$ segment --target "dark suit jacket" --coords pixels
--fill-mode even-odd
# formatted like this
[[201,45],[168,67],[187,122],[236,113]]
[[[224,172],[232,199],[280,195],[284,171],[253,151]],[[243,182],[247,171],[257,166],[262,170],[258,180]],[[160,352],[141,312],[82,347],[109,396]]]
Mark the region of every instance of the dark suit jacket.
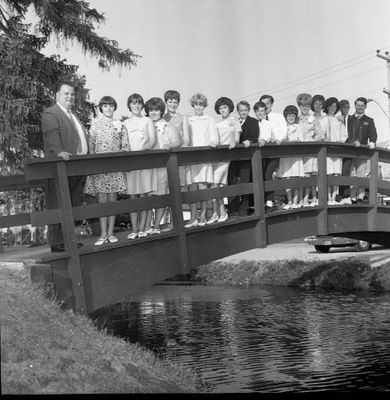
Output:
[[362,144],[367,145],[368,141],[376,143],[377,137],[377,133],[373,119],[365,115],[359,118],[353,115],[350,115],[348,121],[348,137],[347,142],[352,143],[357,140]]
[[253,143],[258,141],[259,133],[259,125],[258,120],[252,117],[248,116],[245,121],[242,125],[242,132],[240,136],[240,143],[245,142],[243,141],[248,140]]
[[[59,106],[56,104],[50,107],[49,107],[43,111],[41,127],[42,129],[45,157],[56,156],[61,152],[65,151],[74,155],[76,154],[80,139],[76,128],[69,118]],[[82,127],[88,144],[87,136],[87,132],[79,120]]]

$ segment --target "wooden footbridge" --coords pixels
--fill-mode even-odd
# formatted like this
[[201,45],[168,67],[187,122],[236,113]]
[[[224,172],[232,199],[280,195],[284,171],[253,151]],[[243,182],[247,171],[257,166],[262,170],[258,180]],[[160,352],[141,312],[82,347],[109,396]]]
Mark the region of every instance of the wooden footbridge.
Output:
[[[185,148],[167,152],[156,150],[141,152],[126,152],[72,157],[69,161],[40,158],[26,161],[24,176],[0,177],[0,191],[20,190],[27,187],[42,186],[49,180],[54,180],[58,202],[58,208],[44,211],[0,217],[0,227],[5,227],[29,224],[39,226],[60,223],[64,234],[65,252],[44,254],[38,261],[48,266],[45,280],[53,283],[58,297],[77,312],[88,313],[106,305],[120,301],[150,285],[214,260],[240,252],[274,243],[316,234],[330,234],[361,239],[385,245],[390,244],[390,206],[378,204],[377,193],[390,194],[390,182],[378,179],[378,162],[390,163],[390,151],[379,149],[372,150],[365,146],[358,148],[348,144],[314,143],[305,142],[244,148],[241,144],[231,151],[224,145],[213,149],[204,147],[196,148]],[[164,167],[168,169],[169,194],[100,204],[94,204],[72,207],[68,184],[68,177],[101,173],[132,170]],[[73,221],[170,206],[174,229],[169,232],[128,241],[124,235],[118,243],[96,247],[91,243],[79,248]],[[253,175],[253,183],[241,183],[221,188],[181,192],[178,165],[247,159],[251,160]],[[225,222],[188,229],[184,228],[182,205],[209,199],[254,194],[254,215],[232,218]],[[263,181],[262,159],[286,156],[314,156],[318,158],[319,173],[317,177]],[[305,186],[318,186],[319,206],[266,213],[264,205],[264,191],[276,191]],[[368,178],[326,176],[326,156],[366,159],[371,161],[371,172]],[[327,188],[328,184],[349,186],[356,185],[369,188],[369,204],[327,206]]]

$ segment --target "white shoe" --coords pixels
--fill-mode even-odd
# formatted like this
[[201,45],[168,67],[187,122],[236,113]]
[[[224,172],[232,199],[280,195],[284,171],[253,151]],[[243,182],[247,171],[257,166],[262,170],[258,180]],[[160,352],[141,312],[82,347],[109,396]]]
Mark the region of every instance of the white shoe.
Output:
[[345,205],[352,205],[352,201],[350,197],[345,198],[342,200],[344,200],[343,203]]
[[292,205],[286,204],[282,206],[283,211],[284,210],[288,210],[292,208]]
[[266,205],[265,203],[266,206],[271,208],[272,206],[273,208],[273,202],[270,200],[266,201]]
[[152,228],[148,229],[144,232],[148,235],[150,235],[154,233],[153,231],[155,230]]
[[306,202],[308,203],[303,203],[303,207],[309,207],[310,205],[310,203]]
[[161,234],[161,230],[159,229],[153,228],[152,231],[151,235],[152,234]]
[[310,205],[307,206],[311,207],[314,207],[318,205],[318,202],[314,202],[314,201],[308,204]]
[[141,231],[138,233],[138,237],[141,238],[147,237],[147,233],[143,231]]
[[205,226],[206,225],[206,221],[202,222],[199,221],[197,225],[200,226]]
[[224,217],[219,217],[218,222],[221,223],[219,222],[224,222],[228,220],[229,217],[227,213]]
[[198,220],[194,220],[193,222],[188,222],[190,223],[185,224],[185,228],[189,228],[198,226]]
[[291,209],[295,209],[300,208],[300,205],[298,204],[292,204],[291,207]]
[[132,240],[137,238],[138,236],[138,234],[134,232],[131,233],[127,235],[127,239]]
[[219,219],[217,218],[219,218],[217,214],[216,216],[212,216],[206,223],[207,224],[212,224],[218,221]]

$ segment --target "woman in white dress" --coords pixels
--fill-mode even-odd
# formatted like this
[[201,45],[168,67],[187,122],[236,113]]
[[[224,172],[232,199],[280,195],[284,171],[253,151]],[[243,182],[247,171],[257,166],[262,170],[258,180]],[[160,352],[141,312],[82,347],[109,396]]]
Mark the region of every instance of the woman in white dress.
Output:
[[[289,105],[284,109],[283,114],[287,123],[287,135],[284,141],[291,142],[296,142],[303,141],[303,133],[299,124],[297,124],[298,118],[298,108],[293,105]],[[295,178],[304,176],[304,166],[302,157],[281,157],[279,163],[278,178]],[[299,208],[300,192],[299,188],[291,188],[286,190],[287,199],[288,203],[282,207],[286,210],[293,208]]]
[[[180,147],[181,143],[182,143],[177,129],[166,121],[163,117],[165,110],[165,106],[164,101],[160,98],[154,97],[145,102],[145,110],[146,116],[150,117],[154,125],[156,137],[156,141],[154,149],[167,150],[174,148]],[[154,195],[162,195],[169,194],[167,168],[156,168],[154,170],[156,187],[151,193]],[[161,233],[160,224],[163,216],[165,212],[165,208],[160,208],[155,211],[155,217],[153,227],[150,233],[155,234]]]
[[[204,110],[208,104],[207,99],[202,93],[196,93],[190,99],[191,105],[194,109],[194,115],[190,116],[189,119],[191,146],[195,147],[204,146],[209,146],[215,148],[218,144],[218,135],[214,119],[204,114]],[[205,189],[214,182],[214,177],[212,164],[210,163],[191,164],[191,170],[192,188]],[[197,217],[197,204],[195,203],[191,204],[191,216],[190,221],[184,226],[187,228],[198,226],[204,226],[206,223],[207,201],[201,201],[201,213],[199,223]]]
[[[234,109],[234,105],[231,99],[225,97],[221,97],[216,101],[214,109],[216,113],[221,115],[222,119],[216,124],[218,135],[218,143],[221,145],[229,145],[229,149],[234,149],[239,141],[242,130],[241,126],[237,119],[231,115]],[[212,187],[226,186],[227,182],[229,166],[230,162],[218,162],[212,164],[213,169],[214,181]],[[211,218],[207,222],[207,224],[211,224],[215,222],[225,222],[228,218],[225,208],[223,198],[218,198],[213,200],[213,213]]]
[[[154,128],[152,120],[148,117],[142,115],[141,113],[144,106],[144,101],[141,95],[135,93],[128,97],[127,105],[132,115],[123,122],[128,134],[128,138],[130,147],[130,151],[139,151],[153,148],[155,144],[156,140]],[[127,193],[133,198],[144,197],[151,193],[154,189],[156,185],[153,169],[145,169],[143,170],[137,170],[126,173],[127,181]],[[128,235],[128,239],[134,239],[138,237],[142,238],[147,236],[145,230],[148,210],[141,210],[143,211],[130,213],[132,232]]]
[[[324,124],[325,140],[331,142],[345,142],[347,138],[347,134],[342,122],[335,116],[339,109],[339,104],[338,99],[334,97],[330,97],[325,102],[324,110],[327,115],[325,118]],[[343,159],[340,157],[327,157],[327,174],[337,176],[341,175],[342,171],[342,163]],[[328,205],[337,205],[336,197],[339,189],[338,185],[328,185]]]

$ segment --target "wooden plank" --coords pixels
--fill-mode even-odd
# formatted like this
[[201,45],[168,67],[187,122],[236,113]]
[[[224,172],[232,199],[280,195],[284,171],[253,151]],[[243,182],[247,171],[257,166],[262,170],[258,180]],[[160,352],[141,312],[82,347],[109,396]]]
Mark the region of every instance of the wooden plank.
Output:
[[262,154],[260,148],[257,148],[254,152],[252,156],[251,162],[253,182],[254,205],[255,211],[255,215],[260,219],[256,225],[255,230],[255,237],[256,247],[263,248],[267,246],[267,232],[265,218],[265,204],[264,183],[262,167]]
[[20,213],[22,214],[9,215],[0,217],[0,228],[5,228],[9,227],[20,226],[30,224],[30,214],[28,213]]
[[0,177],[0,191],[4,192],[5,191],[16,191],[30,189],[33,187],[40,187],[44,186],[44,180],[28,182],[25,178],[25,175],[12,175]]
[[312,177],[282,179],[268,180],[264,182],[265,190],[266,192],[271,191],[283,190],[290,188],[310,186],[317,186],[317,177],[314,176]]
[[180,255],[181,269],[183,274],[189,272],[189,262],[187,245],[185,228],[184,227],[184,223],[182,207],[182,201],[178,161],[177,154],[171,152],[168,162],[168,180],[171,208],[171,216],[174,228],[178,236],[177,240],[180,251]]
[[328,183],[330,185],[335,185],[356,186],[363,186],[368,187],[370,182],[369,178],[358,177],[338,176],[331,176],[331,175],[327,177]]
[[328,209],[327,198],[327,159],[326,161],[327,153],[327,147],[323,145],[322,146],[319,151],[317,156],[318,162],[318,176],[317,174],[318,182],[317,184],[318,188],[318,197],[319,205],[322,209],[317,217],[318,229],[318,234],[328,234],[327,220],[328,214],[327,207]]
[[249,194],[253,193],[253,183],[243,183],[241,184],[232,185],[226,186],[213,188],[194,191],[182,192],[181,195],[182,203],[194,203],[199,201],[203,201],[211,199],[237,196],[235,195]]
[[73,215],[75,220],[85,219],[89,219],[94,217],[114,215],[141,210],[148,210],[154,208],[159,208],[168,206],[170,203],[170,199],[169,195],[163,195],[159,196],[151,196],[134,199],[123,200],[105,203],[98,203],[74,207],[73,208]]
[[72,207],[65,161],[60,161],[56,163],[57,171],[57,175],[55,180],[58,204],[58,206],[61,211],[60,215],[61,219],[61,225],[65,249],[70,255],[69,259],[67,261],[67,270],[72,283],[72,288],[74,300],[74,311],[84,314],[87,313],[86,300],[80,261],[74,224],[74,219],[72,211]]
[[46,225],[57,224],[61,222],[60,213],[58,209],[49,209],[49,210],[33,212],[31,214],[31,225],[34,226],[42,226]]
[[370,159],[370,168],[369,191],[369,204],[371,208],[368,212],[367,219],[368,217],[368,227],[371,232],[376,230],[378,199],[377,201],[378,185],[378,162],[379,156],[377,151],[374,151]]

